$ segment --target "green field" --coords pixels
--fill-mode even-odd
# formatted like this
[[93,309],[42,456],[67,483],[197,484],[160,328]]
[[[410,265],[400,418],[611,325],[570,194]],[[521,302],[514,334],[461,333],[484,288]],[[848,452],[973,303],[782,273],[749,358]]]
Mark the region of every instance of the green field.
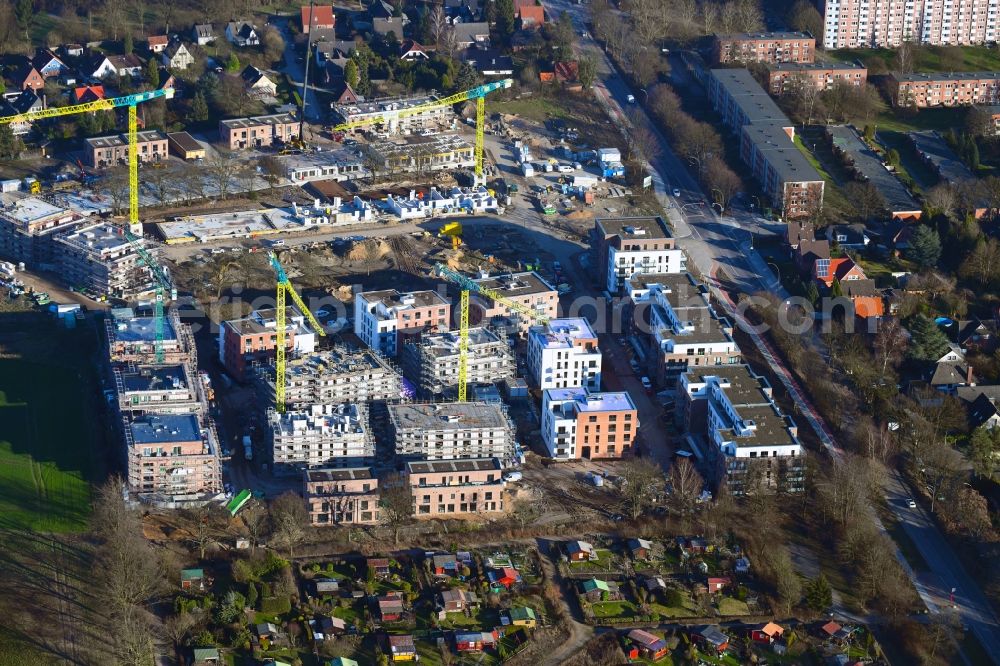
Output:
[[0,360],[0,525],[9,529],[27,529],[58,532],[80,531],[85,528],[90,506],[89,482],[95,477],[92,453],[94,446],[94,422],[87,408],[85,384],[73,370],[15,360]]
[[[937,71],[994,71],[1000,68],[1000,50],[992,49],[987,46],[914,46],[913,70],[918,72]],[[893,49],[879,48],[877,49],[839,49],[827,53],[835,59],[846,61],[860,60],[874,74],[879,74],[896,69],[896,53]]]

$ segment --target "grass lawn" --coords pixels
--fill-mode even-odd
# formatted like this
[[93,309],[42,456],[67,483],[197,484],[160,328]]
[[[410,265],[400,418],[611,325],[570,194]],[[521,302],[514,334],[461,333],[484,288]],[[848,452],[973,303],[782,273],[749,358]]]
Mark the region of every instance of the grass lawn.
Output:
[[[17,360],[1,360],[0,365],[0,514],[5,525],[12,528],[59,532],[82,531],[86,526],[90,500],[89,482],[94,478],[92,453],[95,432],[93,418],[80,396],[87,395],[89,389],[75,371]],[[57,419],[48,410],[59,409]]]
[[837,182],[816,157],[803,142],[798,132],[793,139],[795,144],[813,167],[817,170],[826,183],[824,191],[824,204],[833,206],[842,211],[848,211],[853,209],[843,194]]
[[[983,46],[945,47],[928,46],[914,48],[914,71],[994,71],[1000,68],[1000,51]],[[868,67],[876,72],[893,70],[896,56],[894,49],[881,48],[879,49],[843,49],[828,52],[832,56],[843,61],[860,60]]]
[[712,656],[699,650],[698,657],[708,663],[723,666],[741,666],[740,660],[735,656],[728,653],[724,653],[719,656]]
[[636,608],[632,603],[625,601],[609,601],[607,602],[599,602],[592,605],[591,608],[595,618],[607,618],[630,617],[636,615]]
[[680,617],[690,617],[698,614],[698,610],[687,590],[681,592],[683,599],[681,606],[669,606],[659,603],[651,603],[650,607],[656,612],[666,619]]
[[878,126],[878,131],[898,131],[903,132],[925,130],[937,130],[942,131],[952,127],[962,127],[967,110],[963,108],[944,108],[924,109],[914,113],[901,114],[887,107],[879,113],[874,124]]
[[610,550],[602,549],[595,549],[597,559],[593,560],[577,562],[570,562],[569,567],[575,571],[610,571],[613,567],[614,559],[614,555]]
[[718,609],[720,614],[725,616],[746,615],[750,613],[748,605],[744,602],[737,599],[726,597],[722,597],[718,603]]
[[502,101],[488,101],[489,112],[496,113],[514,114],[528,119],[540,122],[550,117],[568,118],[572,117],[567,110],[552,100],[542,97],[527,98]]
[[30,644],[21,641],[5,632],[0,632],[0,666],[24,666],[27,664],[42,664],[47,662],[46,656],[34,648]]
[[446,613],[446,619],[444,624],[457,628],[466,628],[487,630],[499,624],[499,616],[496,611],[488,608],[480,608],[477,612],[468,617],[464,613],[458,612],[452,612]]
[[341,619],[350,624],[360,625],[361,618],[363,617],[363,607],[364,601],[360,601],[352,604],[345,608],[338,607],[333,610],[333,617]]

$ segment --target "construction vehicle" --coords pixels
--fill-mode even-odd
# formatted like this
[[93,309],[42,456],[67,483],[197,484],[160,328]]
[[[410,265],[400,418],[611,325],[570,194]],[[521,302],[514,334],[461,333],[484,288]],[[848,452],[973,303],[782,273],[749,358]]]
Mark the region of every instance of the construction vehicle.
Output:
[[233,518],[239,511],[252,497],[252,492],[248,489],[244,489],[227,504],[226,508]]
[[548,321],[548,317],[525,305],[509,300],[493,289],[485,287],[465,276],[439,263],[435,267],[435,274],[455,284],[461,289],[460,306],[459,353],[458,402],[467,402],[469,327],[469,292],[477,292],[491,299],[530,321],[544,324]]
[[462,225],[458,222],[449,222],[442,226],[438,233],[438,237],[451,237],[452,249],[456,249],[461,245]]
[[286,386],[286,350],[285,346],[286,324],[286,295],[290,295],[293,301],[310,323],[319,336],[325,337],[326,333],[323,327],[312,314],[292,286],[274,251],[270,251],[269,256],[270,264],[276,275],[276,341],[275,408],[278,413],[284,413],[286,408],[285,400]]
[[505,79],[488,83],[469,90],[457,93],[426,104],[386,112],[382,114],[337,125],[332,128],[332,132],[345,132],[360,127],[382,124],[389,125],[393,120],[418,114],[434,109],[453,105],[470,100],[476,100],[476,115],[475,126],[476,130],[475,153],[475,175],[477,183],[482,182],[484,175],[483,163],[484,155],[485,107],[485,96],[497,90],[510,88],[513,84],[512,79]]

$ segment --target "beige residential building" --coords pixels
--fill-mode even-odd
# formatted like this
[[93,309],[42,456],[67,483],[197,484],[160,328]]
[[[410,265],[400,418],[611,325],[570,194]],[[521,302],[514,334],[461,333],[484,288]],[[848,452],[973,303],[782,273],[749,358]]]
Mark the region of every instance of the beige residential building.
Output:
[[301,123],[289,114],[276,114],[272,115],[221,120],[219,126],[220,141],[231,150],[250,148],[268,147],[277,144],[286,144],[300,137]]
[[123,234],[120,228],[104,222],[80,227],[55,237],[56,260],[62,280],[76,289],[95,296],[104,296],[129,301],[154,293],[155,283],[150,268],[145,264],[136,247],[146,245],[142,237],[130,242]]
[[[128,137],[122,134],[100,137],[88,138],[84,140],[84,154],[86,163],[90,166],[98,168],[112,167],[121,164],[127,163],[129,154],[128,145]],[[153,162],[168,159],[168,140],[166,135],[157,130],[137,132],[137,154],[139,162]]]
[[[456,397],[460,364],[460,343],[457,331],[423,335],[420,340],[406,344],[400,356],[400,362],[405,375],[414,383],[420,396],[428,399],[443,396]],[[491,384],[515,377],[515,362],[507,339],[484,327],[471,327],[468,332],[468,343],[466,367],[466,377],[469,384]]]
[[822,5],[824,24],[823,44],[827,49],[885,47],[897,47],[905,41],[934,45],[964,45],[997,42],[997,12],[1000,5],[999,0],[826,0]]
[[[474,280],[480,286],[496,292],[502,297],[537,313],[547,319],[555,319],[558,315],[559,298],[556,289],[537,273],[533,271],[482,277]],[[516,331],[521,334],[526,334],[533,322],[521,314],[483,294],[472,292],[470,301],[481,310],[481,321],[496,326],[502,326],[511,332]]]
[[376,525],[380,520],[379,497],[379,483],[371,468],[363,467],[342,469],[308,469],[303,474],[305,499],[307,504],[311,524],[315,526],[344,525]]
[[406,468],[406,477],[413,496],[414,514],[417,518],[441,518],[471,516],[505,512],[505,491],[500,462],[497,458],[480,458],[478,459],[410,462]]
[[913,73],[909,74],[893,73],[889,76],[887,87],[891,99],[896,106],[919,108],[982,105],[994,105],[1000,102],[1000,72],[942,72],[940,73]]
[[135,493],[169,501],[193,500],[217,494],[223,490],[218,448],[218,438],[210,421],[203,423],[197,414],[146,414],[124,422],[125,442],[128,461],[128,479],[130,490]]
[[310,468],[340,467],[351,468],[371,462],[375,454],[375,444],[367,429],[367,411],[364,405],[354,404],[314,404],[300,409],[288,410],[282,413],[272,410],[267,411],[270,429],[272,460],[272,468],[275,473],[291,473]]
[[395,453],[398,458],[429,460],[446,460],[484,458],[506,459],[512,456],[514,448],[514,429],[503,406],[495,403],[475,402],[409,403],[389,405],[389,420],[395,443]]

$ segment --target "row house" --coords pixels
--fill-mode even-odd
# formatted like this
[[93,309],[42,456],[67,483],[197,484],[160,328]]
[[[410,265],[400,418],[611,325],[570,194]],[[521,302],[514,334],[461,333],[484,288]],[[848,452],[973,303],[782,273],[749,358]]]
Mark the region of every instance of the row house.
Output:
[[765,63],[769,64],[786,63],[813,63],[815,56],[815,38],[807,32],[756,32],[732,34],[715,35],[713,39],[713,48],[714,62],[718,64],[734,64]]
[[[105,168],[127,163],[129,155],[128,137],[124,134],[88,138],[84,140],[84,152],[85,162],[90,166],[97,168]],[[169,145],[167,136],[158,130],[149,130],[137,132],[137,157],[140,162],[156,162],[168,159]]]
[[268,147],[275,145],[287,144],[301,137],[301,123],[290,114],[283,113],[270,115],[222,120],[219,123],[219,131],[220,141],[231,150]]
[[906,74],[895,72],[888,77],[887,87],[890,98],[896,107],[928,108],[942,106],[994,105],[1000,102],[1000,72],[964,72],[912,73]]
[[778,63],[768,69],[768,89],[772,95],[792,94],[802,86],[810,86],[820,91],[830,90],[840,82],[857,87],[863,86],[867,81],[867,68],[858,63],[792,63]]

